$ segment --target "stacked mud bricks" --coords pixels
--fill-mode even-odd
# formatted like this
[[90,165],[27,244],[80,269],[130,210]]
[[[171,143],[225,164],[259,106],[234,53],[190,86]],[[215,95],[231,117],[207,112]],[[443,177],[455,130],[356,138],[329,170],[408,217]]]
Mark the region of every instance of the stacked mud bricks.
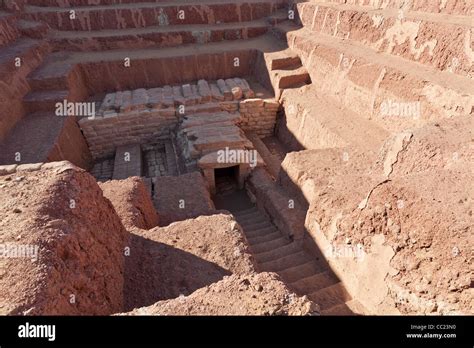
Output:
[[266,100],[258,98],[242,100],[239,104],[239,111],[241,115],[241,128],[245,131],[252,131],[261,137],[272,136],[276,120],[276,115],[279,107],[279,103],[273,100]]
[[148,89],[138,89],[131,91],[121,91],[107,94],[100,106],[98,114],[95,118],[84,118],[79,122],[94,158],[105,158],[113,155],[117,147],[129,144],[143,144],[151,142],[163,141],[170,138],[170,133],[185,116],[224,111],[233,112],[240,112],[242,116],[240,126],[245,131],[254,131],[262,137],[272,134],[275,123],[278,104],[273,101],[255,98],[255,94],[245,79],[237,78],[221,80],[210,83],[204,80],[200,80],[195,84],[188,84]]

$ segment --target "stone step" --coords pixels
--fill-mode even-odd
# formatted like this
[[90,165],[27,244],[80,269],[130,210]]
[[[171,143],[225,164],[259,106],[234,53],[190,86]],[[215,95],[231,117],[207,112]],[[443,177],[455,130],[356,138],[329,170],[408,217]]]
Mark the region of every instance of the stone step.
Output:
[[336,305],[329,308],[321,311],[321,315],[334,316],[342,316],[359,315],[368,314],[362,304],[356,300],[350,300],[348,302]]
[[30,85],[32,90],[46,90],[69,89],[69,77],[75,70],[75,64],[66,62],[56,61],[53,62],[54,59],[49,59],[44,62],[44,64],[30,74],[27,79]]
[[260,263],[264,263],[274,261],[301,251],[301,247],[300,243],[295,242],[291,242],[272,250],[266,251],[259,253],[255,253],[254,256],[256,260]]
[[264,222],[268,222],[267,218],[265,217],[261,214],[256,214],[252,216],[247,216],[244,218],[237,218],[237,221],[244,227],[250,226],[256,224]]
[[295,53],[290,50],[284,51],[267,53],[264,57],[270,61],[269,66],[271,70],[290,70],[298,68],[302,66],[301,60],[299,56]]
[[43,61],[44,56],[48,53],[49,49],[48,44],[42,41],[26,38],[22,38],[9,43],[0,48],[0,85],[0,103],[6,103],[7,107],[1,116],[0,139],[6,139],[4,138],[20,119],[23,114],[22,107],[22,100],[24,96],[30,92],[31,88],[27,81],[27,76],[33,71],[38,68]]
[[281,236],[279,232],[272,236],[273,239],[268,239],[262,242],[258,243],[254,243],[252,239],[248,240],[249,242],[251,251],[255,254],[259,254],[267,252],[284,246],[290,243],[290,241],[286,238]]
[[334,316],[347,316],[354,315],[354,314],[350,308],[346,303],[342,303],[342,304],[335,305],[327,309],[321,311],[321,315]]
[[45,39],[49,31],[49,28],[46,23],[33,21],[23,20],[19,20],[17,24],[18,29],[23,37],[26,37],[36,39]]
[[251,238],[247,236],[247,238],[249,245],[254,246],[259,246],[260,244],[264,245],[265,243],[275,241],[273,240],[278,240],[282,238],[282,234],[278,231],[276,230],[275,232],[261,236],[259,236]]
[[352,299],[350,295],[344,287],[341,282],[309,294],[308,298],[320,306],[321,310],[325,310],[337,305],[339,305],[351,300]]
[[[341,107],[335,97],[321,96],[317,87],[312,85],[305,91],[307,98],[291,98],[296,92],[283,95],[286,114],[290,115],[292,111],[289,106],[300,111],[300,117],[286,117],[286,131],[281,130],[279,136],[282,141],[290,146],[296,146],[296,142],[307,149],[321,149],[354,147],[365,152],[372,151],[377,151],[391,133],[385,128],[386,124],[375,122],[359,115],[350,109]],[[340,155],[341,160],[345,150],[341,150]],[[316,109],[318,112],[309,112]]]
[[279,89],[284,89],[300,87],[303,85],[310,84],[311,82],[311,78],[308,72],[305,67],[299,67],[299,68],[287,70],[273,70],[271,73],[271,78],[275,87]]
[[265,226],[267,227],[262,227],[251,231],[247,230],[244,232],[247,238],[252,239],[259,237],[264,237],[279,231],[273,226]]
[[298,281],[298,280],[306,278],[318,273],[325,271],[324,269],[317,264],[313,259],[304,263],[286,269],[279,272],[280,275],[286,282],[291,283]]
[[253,210],[241,215],[236,215],[234,214],[237,220],[240,221],[244,221],[247,219],[251,219],[259,216],[263,216],[263,213],[261,212],[256,208]]
[[[265,18],[284,6],[285,0],[248,0],[244,3],[231,1],[207,0],[195,0],[184,3],[150,3],[116,4],[96,6],[75,7],[71,8],[26,6],[25,18],[45,21],[52,28],[64,31],[74,30],[79,31],[89,31],[113,29],[139,28],[155,26],[185,25],[246,22]],[[75,10],[76,19],[70,19],[70,10]],[[178,13],[184,13],[182,18]]]
[[249,22],[205,25],[175,25],[170,27],[156,26],[149,26],[144,28],[111,29],[92,31],[55,31],[50,33],[50,40],[55,50],[60,51],[95,51],[121,49],[135,49],[159,47],[172,47],[187,44],[202,44],[214,42],[228,41],[253,38],[265,34],[268,30],[268,24],[262,20],[258,20]]
[[35,68],[42,62],[44,56],[48,50],[48,45],[42,41],[26,38],[22,38],[2,48],[0,52],[0,79],[5,82],[8,81],[8,76],[11,75],[26,74],[31,72]]
[[255,214],[260,213],[260,212],[257,207],[254,206],[254,207],[247,209],[242,210],[234,212],[233,213],[234,216],[237,217],[244,217],[248,215],[252,215]]
[[339,282],[339,280],[335,274],[328,270],[324,272],[319,273],[300,279],[290,284],[291,287],[300,293],[306,294],[315,292],[324,288],[335,284]]
[[[356,6],[348,4],[336,4],[315,1],[297,4],[302,24],[308,29],[319,34],[321,33],[343,39],[348,38],[372,49],[378,52],[392,54],[398,56],[430,66],[442,71],[451,70],[455,73],[474,78],[474,70],[471,58],[465,50],[460,49],[471,36],[471,31],[474,27],[472,16],[456,16],[452,15],[427,13],[392,8],[376,9],[365,6]],[[370,35],[367,34],[367,26],[370,26]]]
[[294,253],[275,260],[273,260],[260,264],[261,271],[274,272],[280,272],[293,267],[304,264],[311,260],[311,258],[305,251],[299,251]]
[[140,144],[135,144],[131,145],[127,145],[118,147],[116,151],[114,165],[113,180],[120,180],[128,178],[128,177],[137,176],[141,177],[143,173],[143,167],[142,152]]
[[256,222],[244,223],[246,222],[240,222],[240,224],[246,233],[251,233],[257,230],[259,230],[265,228],[273,227],[273,226],[268,220],[264,219],[261,220]]
[[[472,95],[474,88],[474,80],[460,75],[445,72],[393,55],[382,54],[348,39],[343,40],[323,34],[316,35],[307,29],[297,29],[293,26],[286,25],[277,27],[284,30],[292,49],[300,55],[320,94],[332,96],[343,106],[364,117],[371,119],[390,131],[397,132],[407,128],[422,126],[425,122],[432,122],[436,120],[470,114],[474,106]],[[392,115],[391,102],[415,105],[403,114]],[[456,105],[455,109],[450,105]],[[438,97],[442,94],[443,98]]]
[[[63,103],[63,101],[68,99],[69,91],[65,90],[59,90],[57,91],[38,91],[30,92],[23,100],[26,108],[29,113],[41,112],[54,113],[56,112],[56,103]],[[70,116],[75,116],[74,114]]]

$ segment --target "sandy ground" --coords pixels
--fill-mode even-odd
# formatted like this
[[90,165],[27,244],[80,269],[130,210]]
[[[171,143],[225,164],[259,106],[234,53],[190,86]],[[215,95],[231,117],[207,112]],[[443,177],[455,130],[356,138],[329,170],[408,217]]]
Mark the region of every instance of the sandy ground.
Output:
[[135,229],[131,231],[130,256],[126,258],[125,288],[126,308],[131,309],[141,306],[149,305],[160,300],[173,298],[183,295],[187,295],[200,288],[220,280],[225,276],[235,273],[240,274],[250,273],[254,271],[254,264],[238,226],[231,215],[219,214],[210,216],[204,216],[174,223],[166,227],[158,227],[147,231]]
[[139,308],[124,315],[298,315],[319,315],[319,307],[305,297],[299,297],[290,291],[275,273],[260,273],[247,275],[234,275],[225,277],[220,281],[200,289],[188,296],[181,296],[175,299],[158,302],[148,307]]

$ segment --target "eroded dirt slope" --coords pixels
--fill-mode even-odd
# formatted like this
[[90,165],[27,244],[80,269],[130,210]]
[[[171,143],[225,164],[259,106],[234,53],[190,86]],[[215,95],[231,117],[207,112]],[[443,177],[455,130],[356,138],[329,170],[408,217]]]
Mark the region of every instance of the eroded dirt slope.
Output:
[[[67,162],[57,162],[44,165],[43,169],[31,172],[21,171],[0,177],[0,244],[2,248],[2,257],[0,261],[0,314],[61,315],[76,314],[105,315],[120,311],[123,307],[123,285],[124,263],[123,252],[128,236],[111,203],[104,198],[101,190],[92,176]],[[14,251],[19,249],[37,251],[37,260],[33,261],[29,258],[15,256]]]
[[103,191],[105,195],[112,203],[124,225],[128,228],[133,227],[144,229],[149,229],[157,226],[159,220],[148,190],[142,178],[138,177],[133,177],[123,180],[113,180],[98,184]]
[[201,215],[209,215],[215,213],[215,207],[210,195],[208,184],[204,179],[200,172],[193,172],[178,176],[169,176],[157,177],[153,179],[155,191],[153,199],[158,213],[160,217],[160,226],[165,226],[173,222],[197,217]]
[[218,281],[227,275],[235,273],[240,274],[250,273],[254,271],[254,264],[239,228],[232,216],[224,214],[209,215],[173,223],[166,227],[157,227],[150,230],[135,229],[131,231],[130,256],[126,258],[126,271],[125,288],[126,308],[130,310],[137,307],[151,304],[163,299],[175,298],[181,295],[187,295],[200,288]]
[[248,275],[234,275],[226,277],[222,280],[198,290],[188,296],[183,296],[170,300],[158,302],[148,307],[139,308],[125,315],[318,315],[319,307],[305,297],[299,297],[290,291],[275,273],[256,273]]

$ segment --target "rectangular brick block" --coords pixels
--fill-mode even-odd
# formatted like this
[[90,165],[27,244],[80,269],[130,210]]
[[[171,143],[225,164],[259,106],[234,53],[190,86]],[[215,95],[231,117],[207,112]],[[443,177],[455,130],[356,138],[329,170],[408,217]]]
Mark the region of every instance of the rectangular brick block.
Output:
[[163,97],[163,89],[161,88],[152,88],[147,91],[148,97],[148,106],[151,108],[160,108],[162,107]]
[[144,88],[143,88],[132,91],[132,95],[131,108],[133,110],[143,110],[147,108],[148,97],[147,92]]
[[123,112],[127,112],[131,111],[132,99],[132,92],[130,91],[124,91],[121,96],[122,98],[122,102],[120,107],[120,111]]
[[202,79],[198,81],[198,86],[197,84],[199,94],[201,97],[201,101],[204,102],[209,102],[212,100],[211,91],[208,82]]
[[219,79],[218,81],[217,79],[217,84],[221,92],[224,96],[224,99],[227,101],[233,100],[233,95],[230,88],[228,87],[226,83],[223,79]]

